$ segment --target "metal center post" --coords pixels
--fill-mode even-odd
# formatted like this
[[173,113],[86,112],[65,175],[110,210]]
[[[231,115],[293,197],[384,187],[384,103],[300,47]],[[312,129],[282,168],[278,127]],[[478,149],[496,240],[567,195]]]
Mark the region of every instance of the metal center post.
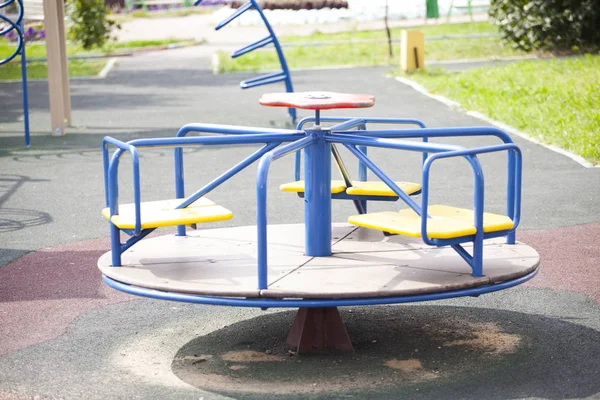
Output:
[[325,141],[325,135],[328,131],[320,128],[320,110],[315,111],[315,125],[312,129],[306,130],[306,135],[312,135],[318,139],[311,145],[305,148],[304,155],[305,199],[305,250],[307,256],[324,257],[331,256],[331,144]]

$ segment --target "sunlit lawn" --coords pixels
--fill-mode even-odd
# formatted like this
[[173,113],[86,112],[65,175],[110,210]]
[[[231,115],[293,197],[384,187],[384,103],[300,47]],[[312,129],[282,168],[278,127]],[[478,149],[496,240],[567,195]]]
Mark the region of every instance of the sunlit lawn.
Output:
[[[72,43],[67,43],[67,55],[108,54],[120,51],[134,50],[148,48],[165,46],[176,43],[181,43],[186,44],[195,42],[192,40],[168,39],[162,40],[144,40],[120,42],[109,42],[99,49],[85,50],[80,46]],[[46,47],[44,42],[33,42],[26,45],[26,56],[29,58],[46,58]],[[16,46],[15,42],[10,42],[6,39],[0,38],[0,59],[4,59],[13,53]]]
[[[351,65],[358,66],[399,65],[400,44],[394,43],[393,48],[394,58],[389,57],[385,31],[360,31],[329,34],[316,33],[309,36],[285,36],[281,38],[288,64],[292,68],[301,68]],[[455,38],[450,35],[497,34],[497,29],[489,22],[478,22],[474,23],[428,25],[410,29],[423,30],[428,37],[451,36],[443,40],[427,40],[425,47],[425,60],[430,61],[505,57],[525,54],[501,43],[500,37]],[[232,60],[226,52],[219,52],[219,72],[273,70],[280,68],[274,49],[263,49]],[[399,39],[401,28],[392,29],[392,38]],[[319,46],[302,45],[320,42]],[[377,41],[369,43],[362,43],[366,40]]]
[[[169,39],[162,40],[144,40],[121,42],[110,42],[101,48],[90,50],[85,50],[80,46],[71,43],[67,44],[67,54],[70,56],[76,56],[95,55],[102,54],[107,55],[129,51],[166,46],[173,44],[192,44],[197,42],[191,40]],[[26,56],[29,61],[27,67],[29,79],[38,79],[47,78],[47,65],[43,62],[36,61],[36,59],[46,59],[46,48],[44,42],[33,42],[26,45]],[[96,76],[106,64],[107,60],[96,60],[69,60],[69,74],[72,77],[87,76]],[[0,66],[0,81],[5,80],[16,80],[21,79],[20,59],[18,55],[12,62]],[[5,39],[0,39],[0,59],[4,59],[10,56],[15,50],[16,44]]]
[[[68,64],[69,72],[70,77],[96,76],[106,64],[108,60],[94,60],[90,61],[74,60],[70,60]],[[8,63],[0,66],[0,81],[7,80],[21,80],[21,67],[20,63]],[[42,62],[34,62],[27,65],[27,75],[29,79],[43,79],[47,78],[47,64]]]
[[600,55],[588,55],[575,58],[516,62],[508,65],[469,70],[459,73],[450,73],[440,69],[408,75],[413,79],[424,85],[431,92],[443,95],[460,103],[465,109],[478,111],[488,116],[521,130],[546,143],[555,145],[580,155],[595,164],[600,164]]

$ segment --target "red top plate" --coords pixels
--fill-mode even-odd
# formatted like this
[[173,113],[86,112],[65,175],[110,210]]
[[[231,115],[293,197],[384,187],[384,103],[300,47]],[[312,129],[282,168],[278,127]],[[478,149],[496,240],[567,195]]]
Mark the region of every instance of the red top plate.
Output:
[[352,94],[329,92],[299,92],[295,93],[272,93],[264,94],[259,100],[259,104],[267,106],[284,107],[317,110],[351,108],[365,108],[372,107],[375,101],[375,97],[367,94]]

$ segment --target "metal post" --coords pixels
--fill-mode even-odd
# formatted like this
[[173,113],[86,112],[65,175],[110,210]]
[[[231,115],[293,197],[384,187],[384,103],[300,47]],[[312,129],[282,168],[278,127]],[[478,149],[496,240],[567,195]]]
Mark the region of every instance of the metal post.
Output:
[[[25,146],[28,147],[30,146],[30,132],[29,121],[28,98],[27,73],[26,52],[26,45],[24,41],[21,53],[21,59],[22,81],[23,110],[24,112],[24,134]],[[24,32],[24,27],[22,19],[20,25],[21,32]]]
[[306,256],[331,256],[331,144],[324,141],[324,131],[317,129],[306,132],[319,138],[316,142],[305,148],[304,155],[305,200],[305,240]]
[[[366,182],[368,178],[367,175],[367,169],[366,165],[359,160],[358,165],[358,180],[362,182]],[[361,204],[362,210],[367,214],[367,200],[359,200]],[[357,146],[357,149],[366,155],[367,153],[367,146]],[[358,126],[358,130],[366,130],[366,124]]]

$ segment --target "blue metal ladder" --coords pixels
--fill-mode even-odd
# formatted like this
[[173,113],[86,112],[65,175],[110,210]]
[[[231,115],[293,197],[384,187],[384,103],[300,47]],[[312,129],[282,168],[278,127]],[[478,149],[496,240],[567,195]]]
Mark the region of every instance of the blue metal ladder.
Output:
[[[0,59],[0,66],[13,60],[17,55],[21,55],[22,85],[24,120],[24,138],[26,147],[30,147],[30,134],[29,125],[28,102],[27,80],[26,65],[25,42],[23,32],[23,21],[24,9],[22,0],[16,0],[18,11],[16,19],[14,21],[0,12],[0,20],[8,24],[5,28],[0,29],[0,36],[1,36],[13,30],[16,32],[17,44],[14,52],[5,59]],[[7,0],[0,3],[0,10],[15,2],[15,0]]]
[[[249,0],[241,6],[230,16],[219,23],[214,29],[219,30],[247,11],[254,9],[258,12],[269,34],[264,38],[237,50],[231,53],[231,58],[236,58],[255,50],[271,44],[275,47],[282,71],[267,74],[249,79],[240,82],[240,88],[245,89],[284,81],[287,93],[294,92],[291,76],[283,51],[274,31],[257,0]],[[295,108],[288,108],[288,112],[292,119],[292,123],[296,123],[297,114]],[[195,5],[201,4],[202,0],[196,0]]]

